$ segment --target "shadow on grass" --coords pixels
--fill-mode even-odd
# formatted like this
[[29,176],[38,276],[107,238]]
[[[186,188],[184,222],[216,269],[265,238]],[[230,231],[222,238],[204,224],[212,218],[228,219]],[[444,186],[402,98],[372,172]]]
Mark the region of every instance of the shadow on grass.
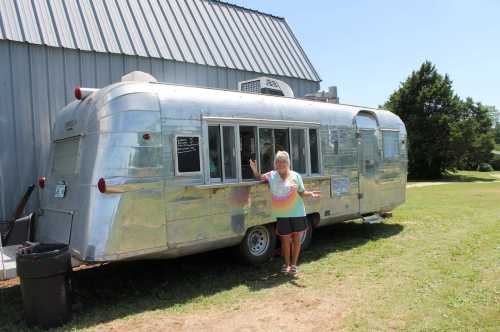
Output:
[[411,183],[428,182],[440,182],[444,183],[453,182],[491,182],[498,181],[498,178],[488,177],[490,172],[484,172],[484,177],[477,176],[457,173],[448,172],[440,178],[436,179],[411,179],[407,180]]
[[[210,296],[242,286],[248,287],[252,291],[274,287],[284,283],[294,283],[293,278],[278,273],[281,262],[280,257],[276,257],[269,263],[258,266],[243,266],[236,263],[230,249],[225,249],[171,260],[128,262],[116,263],[73,272],[76,305],[73,321],[65,326],[64,329],[86,328],[127,316],[153,310],[170,308],[188,303],[199,298]],[[330,226],[315,230],[312,247],[301,256],[301,262],[315,261],[330,253],[339,252],[361,246],[368,242],[390,237],[397,234],[403,230],[403,226],[396,224],[363,224],[353,222]],[[19,286],[0,289],[0,316],[3,322],[0,329],[15,330],[28,330],[22,319],[22,306]]]

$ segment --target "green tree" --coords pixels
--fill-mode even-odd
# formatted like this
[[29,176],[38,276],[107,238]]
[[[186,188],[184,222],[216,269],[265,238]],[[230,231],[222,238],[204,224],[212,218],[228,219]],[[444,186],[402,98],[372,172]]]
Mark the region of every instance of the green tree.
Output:
[[494,148],[494,132],[492,126],[491,107],[485,106],[480,103],[475,102],[470,98],[468,98],[460,104],[459,112],[460,116],[459,121],[453,124],[451,139],[453,148],[456,153],[455,158],[455,168],[471,170],[477,168],[478,164],[483,163],[488,163],[492,158],[491,152]]
[[497,123],[495,128],[494,130],[495,140],[496,144],[500,144],[500,124]]
[[419,70],[412,72],[405,82],[401,83],[399,89],[394,92],[386,103],[385,108],[397,114],[404,122],[407,128],[408,136],[409,165],[408,170],[410,178],[439,178],[448,169],[453,169],[457,163],[458,157],[453,143],[452,136],[457,130],[455,125],[460,119],[460,111],[461,103],[459,98],[453,93],[452,82],[447,75],[443,76],[439,74],[433,64],[427,61],[421,65]]

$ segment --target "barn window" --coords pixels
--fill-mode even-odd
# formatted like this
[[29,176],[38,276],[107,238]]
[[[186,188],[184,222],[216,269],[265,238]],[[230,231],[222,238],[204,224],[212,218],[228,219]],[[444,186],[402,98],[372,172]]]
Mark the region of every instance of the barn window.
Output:
[[200,136],[196,135],[177,135],[175,138],[175,157],[175,175],[193,175],[201,173],[201,159],[200,140]]
[[382,132],[383,148],[383,152],[384,160],[389,160],[387,161],[393,160],[398,158],[399,154],[399,132],[397,131],[393,131],[383,130]]

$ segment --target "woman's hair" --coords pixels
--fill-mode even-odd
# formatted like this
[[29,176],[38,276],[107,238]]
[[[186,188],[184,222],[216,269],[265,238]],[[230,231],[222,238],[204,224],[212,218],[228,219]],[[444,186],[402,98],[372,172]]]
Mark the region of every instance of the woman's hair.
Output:
[[278,151],[275,156],[275,158],[274,165],[276,169],[278,159],[279,160],[283,160],[287,162],[289,168],[290,166],[290,159],[289,154],[285,151]]

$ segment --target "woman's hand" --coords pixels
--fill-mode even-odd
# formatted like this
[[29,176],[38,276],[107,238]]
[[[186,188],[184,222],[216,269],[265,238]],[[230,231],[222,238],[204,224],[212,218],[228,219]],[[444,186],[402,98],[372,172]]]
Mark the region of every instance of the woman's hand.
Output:
[[260,173],[257,168],[257,165],[255,160],[250,159],[249,161],[249,165],[256,179],[257,178],[259,180],[263,180],[263,176]]
[[305,191],[301,193],[298,193],[303,197],[320,198],[321,196],[321,192],[319,191]]
[[249,161],[249,165],[251,169],[254,174],[257,173],[259,172],[257,172],[257,168],[256,161],[251,159]]
[[321,196],[321,192],[319,191],[312,191],[311,193],[311,197],[314,198],[320,198]]

